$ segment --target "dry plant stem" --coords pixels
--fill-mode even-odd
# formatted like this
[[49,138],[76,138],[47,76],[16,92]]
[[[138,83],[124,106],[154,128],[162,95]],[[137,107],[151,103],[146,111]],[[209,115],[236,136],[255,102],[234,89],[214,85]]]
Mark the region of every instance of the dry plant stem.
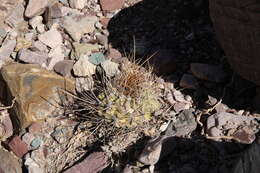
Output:
[[16,99],[15,97],[12,101],[12,104],[10,106],[6,106],[0,107],[0,110],[3,110],[10,109],[14,106]]

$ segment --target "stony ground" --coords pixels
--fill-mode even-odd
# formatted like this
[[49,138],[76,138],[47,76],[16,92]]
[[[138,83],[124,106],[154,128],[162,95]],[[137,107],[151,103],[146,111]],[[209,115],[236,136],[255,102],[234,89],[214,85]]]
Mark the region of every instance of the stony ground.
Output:
[[[256,162],[260,160],[258,144],[259,117],[254,106],[255,85],[237,76],[230,68],[223,51],[218,45],[210,19],[207,0],[201,0],[99,0],[0,0],[0,102],[0,172],[9,173],[50,173],[62,172],[71,173],[120,172],[129,173],[144,172],[172,173],[223,172],[244,173],[250,170],[260,170],[256,165],[249,166],[248,159],[253,157]],[[95,85],[97,72],[103,69],[107,78],[115,78],[129,68],[128,64],[134,59],[134,63],[141,62],[150,64],[156,76],[154,80],[157,87],[161,108],[146,116],[149,121],[137,130],[130,127],[132,122],[127,122],[114,112],[113,117],[115,121],[116,133],[108,133],[108,126],[96,121],[81,121],[86,112],[75,110],[75,104],[71,106],[71,102],[89,92]],[[123,111],[135,113],[139,108],[124,105]],[[141,67],[135,74],[145,74],[146,70]],[[85,100],[80,104],[93,102],[93,96],[91,100]],[[104,111],[105,116],[111,115],[109,111]],[[149,119],[151,115],[158,119]],[[101,95],[96,95],[102,102]],[[94,130],[90,128],[96,123]]]

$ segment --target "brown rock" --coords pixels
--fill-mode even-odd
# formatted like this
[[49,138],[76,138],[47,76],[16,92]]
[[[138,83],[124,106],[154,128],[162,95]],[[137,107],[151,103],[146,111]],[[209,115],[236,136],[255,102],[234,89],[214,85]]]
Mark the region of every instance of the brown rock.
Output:
[[29,2],[26,8],[25,12],[25,16],[29,18],[31,18],[38,15],[41,15],[44,11],[48,4],[48,0],[29,0]]
[[106,153],[100,152],[96,152],[91,154],[90,154],[86,159],[65,171],[64,173],[96,173],[100,172],[105,168],[108,166],[108,157],[104,154]]
[[[41,68],[37,65],[31,64],[22,64],[12,63],[2,67],[1,72],[0,82],[4,83],[7,88],[3,96],[8,103],[8,98],[16,97],[16,102],[14,106],[11,110],[12,116],[16,121],[18,123],[17,127],[21,127],[23,128],[28,127],[31,123],[39,120],[43,120],[52,115],[53,112],[57,110],[56,105],[61,102],[62,97],[60,89],[65,89],[72,92],[74,91],[74,80],[64,78],[56,74]],[[3,87],[3,83],[0,86]]]
[[21,164],[16,157],[9,152],[5,150],[2,148],[0,148],[0,173],[22,173],[22,168]]
[[71,72],[73,67],[74,61],[70,60],[65,60],[61,61],[55,64],[54,69],[55,72],[63,76],[67,77],[71,76]]
[[112,11],[117,9],[121,9],[122,8],[124,4],[124,0],[100,0],[100,4],[103,11]]
[[9,142],[8,145],[11,150],[19,157],[22,158],[24,154],[26,154],[28,152],[28,148],[26,143],[22,141],[20,137],[18,136],[13,137]]

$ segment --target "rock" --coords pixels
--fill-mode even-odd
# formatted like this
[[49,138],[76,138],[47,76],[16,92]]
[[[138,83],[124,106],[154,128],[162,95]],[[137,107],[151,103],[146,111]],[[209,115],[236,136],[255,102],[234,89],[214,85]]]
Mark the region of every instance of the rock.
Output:
[[24,36],[25,39],[31,42],[36,39],[35,38],[36,33],[33,31],[32,32],[26,33]]
[[18,59],[24,62],[33,64],[37,64],[41,65],[41,66],[45,64],[46,66],[48,57],[47,53],[41,52],[33,52],[27,49],[21,49],[23,50],[19,51],[18,55]]
[[62,34],[61,36],[60,32],[53,28],[46,32],[38,36],[38,39],[43,43],[51,48],[54,48],[58,46],[62,45],[63,41]]
[[31,143],[34,139],[35,138],[33,134],[29,133],[25,133],[22,137],[22,141],[26,143],[28,147],[29,146],[30,146]]
[[48,69],[47,67],[48,70],[53,70],[53,68],[57,62],[64,60],[65,56],[63,50],[64,49],[60,46],[58,46],[52,49],[51,50],[49,54],[49,56],[51,59],[48,65]]
[[113,11],[117,9],[121,9],[122,8],[124,4],[124,0],[100,0],[100,4],[103,11]]
[[32,134],[40,132],[42,128],[42,124],[43,123],[35,122],[31,124],[28,129],[30,134],[31,132]]
[[90,76],[94,74],[95,74],[96,69],[96,65],[93,64],[89,62],[88,57],[86,56],[81,56],[79,60],[74,64],[73,69],[74,74],[79,77],[85,77]]
[[28,40],[23,37],[17,37],[16,46],[15,51],[18,52],[19,50],[24,48],[25,49],[30,48],[32,44],[32,42]]
[[22,173],[22,166],[18,159],[13,155],[9,152],[2,148],[0,148],[0,172],[3,173]]
[[92,78],[90,77],[77,77],[76,80],[76,88],[77,92],[81,93],[85,91],[88,91],[92,89],[94,85],[94,82]]
[[73,134],[71,130],[73,129],[69,129],[62,127],[56,127],[53,133],[51,133],[51,135],[55,140],[56,141],[60,144],[65,143],[72,135]]
[[48,0],[29,0],[28,4],[25,11],[25,16],[29,18],[31,18],[35,16],[43,14],[44,11],[48,4]]
[[103,53],[99,52],[97,53],[92,53],[88,59],[88,61],[95,65],[98,65],[105,61],[105,55],[104,57]]
[[169,50],[165,49],[161,49],[163,50],[160,50],[152,57],[150,61],[154,68],[156,74],[163,75],[167,75],[175,72],[176,68],[176,58],[174,54]]
[[247,127],[243,127],[242,129],[238,129],[235,133],[234,131],[234,134],[231,136],[234,137],[236,141],[241,142],[239,143],[249,144],[253,143],[256,138],[254,131],[251,131],[253,130]]
[[9,114],[7,110],[0,110],[0,139],[1,141],[5,141],[5,140],[13,135],[13,127],[12,122],[10,118]]
[[62,60],[64,61],[60,61],[55,64],[54,69],[55,72],[65,77],[70,77],[71,75],[72,70],[74,63],[74,61],[70,60]]
[[24,11],[25,10],[23,4],[21,4],[23,3],[19,4],[14,8],[6,19],[5,20],[5,24],[6,22],[9,26],[13,27],[17,27],[20,23],[24,22],[24,17],[23,19]]
[[98,51],[99,49],[97,44],[93,44],[83,43],[74,42],[73,45],[73,51],[71,55],[71,59],[75,59],[78,60],[81,55],[84,55],[92,52],[93,51]]
[[108,18],[102,17],[104,18],[100,18],[100,22],[103,26],[104,28],[108,28],[107,27],[109,23],[110,19]]
[[43,142],[41,138],[37,137],[35,138],[31,141],[30,145],[32,148],[33,149],[39,148],[40,146]]
[[107,77],[111,77],[115,76],[115,75],[120,73],[118,66],[119,68],[119,64],[109,61],[111,60],[107,60],[103,62],[102,61],[101,65],[105,72]]
[[36,41],[32,43],[34,44],[32,45],[34,49],[35,48],[39,51],[44,52],[48,52],[48,50],[47,46],[40,41]]
[[44,23],[42,23],[43,19],[42,16],[36,16],[32,18],[29,20],[29,22],[30,26],[34,29],[35,29]]
[[50,6],[49,5],[47,9],[46,10],[46,15],[45,13],[47,21],[49,22],[49,20],[62,17],[63,16],[62,11],[62,5],[60,3],[56,3]]
[[0,27],[0,37],[4,38],[7,34],[7,31],[3,28]]
[[66,16],[64,19],[63,26],[65,29],[73,39],[74,41],[79,42],[83,34],[85,34],[93,32],[95,29],[95,24],[98,20],[99,19],[95,16]]
[[5,39],[5,40],[0,49],[0,60],[1,60],[5,61],[9,59],[11,54],[14,50],[16,45],[16,40],[11,40]]
[[40,68],[39,65],[33,64],[23,64],[11,63],[13,64],[8,64],[2,67],[0,79],[1,87],[6,86],[7,88],[3,96],[6,102],[10,102],[9,98],[16,97],[16,102],[13,108],[11,109],[12,117],[15,121],[15,125],[18,129],[18,127],[25,128],[34,122],[45,119],[53,114],[57,109],[54,105],[56,105],[61,102],[63,98],[59,89],[64,89],[73,93],[74,89],[74,81],[60,76],[47,70]]
[[24,165],[25,163],[25,165],[28,169],[29,173],[44,173],[44,169],[39,166],[33,159],[29,158],[27,160],[26,158]]
[[214,82],[220,83],[221,82],[225,82],[225,80],[227,76],[226,74],[220,66],[211,65],[205,64],[196,63],[192,63],[190,66],[190,69],[193,75],[198,78],[200,79],[209,81]]
[[117,50],[113,48],[110,48],[109,50],[109,54],[107,56],[108,59],[114,60],[118,60],[118,59],[122,58],[122,54]]
[[66,173],[96,173],[100,172],[105,168],[108,166],[108,158],[105,154],[104,152],[95,152],[91,154],[85,159],[81,162],[77,164],[65,171],[63,172]]
[[162,143],[164,139],[164,137],[162,136],[158,136],[160,137],[157,137],[150,139],[147,143],[145,147],[141,153],[138,158],[138,162],[139,161],[146,165],[155,165],[159,160],[162,148]]
[[43,33],[45,32],[45,25],[43,24],[39,24],[36,29],[37,29],[37,32],[42,34]]
[[191,109],[190,109],[182,111],[179,115],[178,114],[177,120],[172,123],[173,131],[175,131],[175,136],[180,137],[182,137],[190,134],[195,130],[197,126],[197,122],[196,122],[194,113],[192,112],[195,110]]
[[197,80],[195,77],[189,74],[184,74],[181,79],[180,82],[180,86],[184,88],[191,89],[197,89],[199,85],[198,81]]
[[102,45],[106,48],[108,47],[108,37],[104,35],[100,34],[97,34],[96,37],[98,41],[98,43]]
[[172,94],[175,100],[179,102],[186,102],[184,95],[178,90],[174,89],[172,90]]
[[63,6],[61,8],[62,16],[63,16],[78,15],[80,16],[85,14],[83,12],[82,14],[79,10],[70,8]]
[[190,104],[183,102],[178,102],[176,103],[175,103],[173,107],[176,113],[178,113],[184,110],[186,110],[190,108],[191,107]]
[[[254,118],[246,116],[237,115],[230,113],[225,112],[221,112],[211,115],[207,120],[207,128],[206,130],[209,135],[216,135],[223,136],[225,135],[233,137],[236,141],[244,143],[251,143],[253,142],[255,138],[255,132],[256,134],[259,130],[259,126],[255,119]],[[212,133],[216,131],[219,131],[216,133]],[[238,127],[243,127],[242,129]]]
[[20,137],[18,136],[13,137],[10,141],[9,140],[8,147],[20,158],[21,158],[28,152],[28,148],[26,143],[22,141]]
[[0,70],[5,63],[3,60],[0,60]]
[[70,7],[72,8],[81,9],[79,10],[83,9],[86,3],[86,0],[69,0]]

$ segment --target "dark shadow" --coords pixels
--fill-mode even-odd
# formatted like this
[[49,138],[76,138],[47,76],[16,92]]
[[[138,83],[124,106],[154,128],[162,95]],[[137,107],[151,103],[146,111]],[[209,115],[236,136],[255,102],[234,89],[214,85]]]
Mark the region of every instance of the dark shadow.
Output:
[[217,42],[216,37],[209,14],[208,0],[192,0],[188,1],[178,0],[165,0],[161,1],[155,0],[144,0],[128,8],[123,9],[115,16],[111,19],[108,25],[109,34],[109,41],[111,46],[121,51],[121,53],[127,55],[136,53],[136,58],[146,59],[152,55],[155,55],[150,59],[150,63],[154,66],[156,74],[162,75],[164,79],[174,83],[178,89],[178,84],[183,74],[190,73],[190,63],[201,63],[219,65],[227,72],[228,76],[225,82],[221,83],[217,83],[204,81],[200,81],[200,88],[195,91],[185,89],[184,91],[193,96],[199,107],[203,106],[203,103],[207,100],[207,96],[210,95],[218,99],[222,99],[222,96],[225,91],[225,96],[223,99],[223,103],[227,104],[229,107],[239,109],[254,110],[253,105],[253,98],[255,95],[255,85],[243,79],[237,75],[231,70],[223,51]]
[[[161,76],[166,81],[173,82],[176,88],[180,88],[179,83],[183,74],[190,73],[190,63],[201,63],[219,65],[225,70],[228,76],[225,82],[217,83],[206,81],[199,81],[200,87],[196,90],[191,90],[185,89],[181,91],[192,96],[198,109],[205,108],[205,102],[208,98],[208,94],[220,100],[231,108],[255,111],[253,104],[253,99],[256,93],[256,85],[242,78],[232,71],[226,58],[224,52],[218,43],[216,37],[209,14],[208,0],[144,0],[134,5],[124,9],[111,19],[108,25],[110,44],[124,55],[135,54],[136,58],[140,58],[145,60],[152,55],[155,55],[149,60],[155,69],[155,73]],[[155,172],[160,173],[178,172],[179,173],[223,173],[232,171],[243,153],[257,144],[250,145],[246,145],[230,142],[219,142],[203,139],[198,139],[194,138],[188,139],[174,138],[164,147],[163,154],[165,149],[173,149],[170,154],[161,159],[155,166]],[[113,172],[110,168],[103,172]],[[126,154],[124,158],[131,157]]]
[[[218,142],[210,140],[200,138],[196,139],[189,139],[173,137],[167,140],[163,145],[160,159],[155,166],[155,173],[168,173],[172,172],[185,173],[235,173],[234,170],[238,167],[239,161],[244,159],[248,153],[253,157],[258,156],[260,151],[259,146],[256,151],[259,153],[255,153],[254,147],[257,147],[258,143],[256,142],[251,145],[248,145],[230,142]],[[141,172],[142,170],[147,169],[150,165],[145,165],[139,168],[135,167],[137,163],[137,159],[145,144],[146,139],[141,139],[133,145],[129,147],[125,153],[121,153],[118,157],[118,164],[114,167],[108,167],[102,171],[104,173],[119,172],[121,173],[126,165],[131,165],[133,170]],[[257,164],[256,162],[252,161],[251,162],[252,165]]]

